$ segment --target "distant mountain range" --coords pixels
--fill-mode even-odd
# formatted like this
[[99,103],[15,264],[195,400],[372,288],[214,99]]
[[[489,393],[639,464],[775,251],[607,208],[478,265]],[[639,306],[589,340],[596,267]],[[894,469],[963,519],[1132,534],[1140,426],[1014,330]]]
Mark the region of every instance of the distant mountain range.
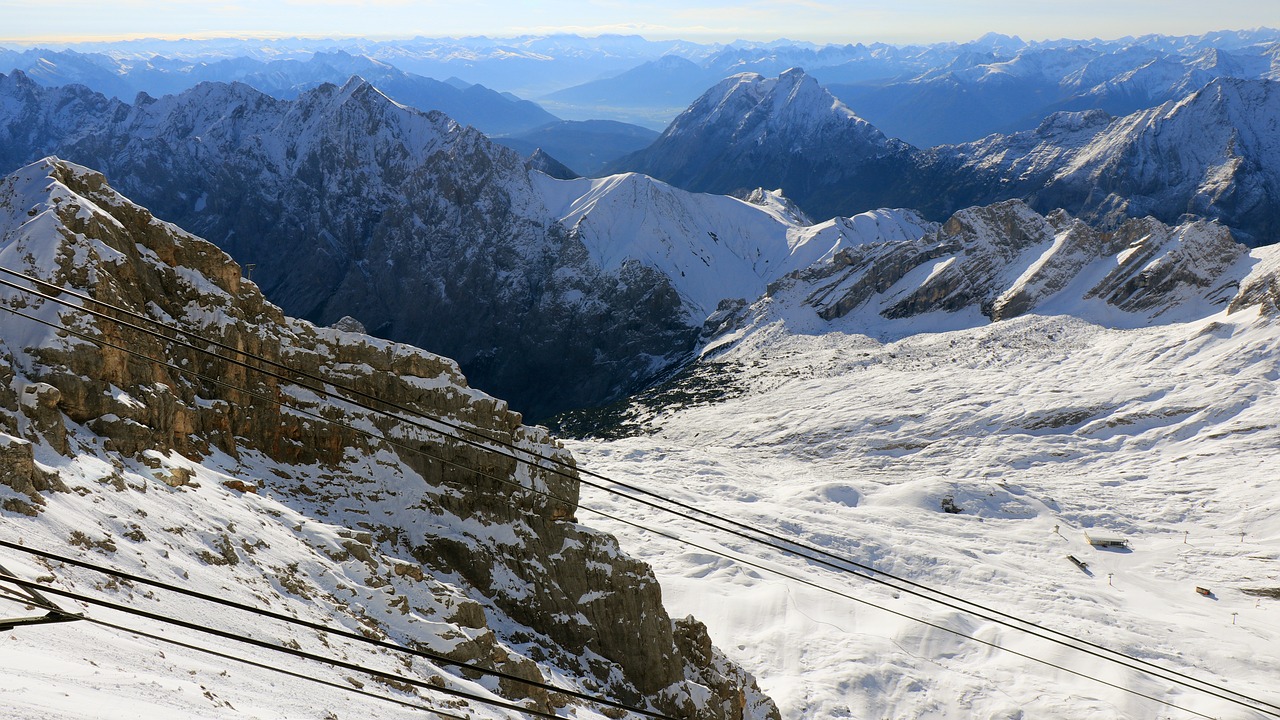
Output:
[[816,46],[802,43],[778,43],[706,48],[699,54],[686,49],[576,86],[537,97],[558,114],[571,118],[605,117],[659,128],[722,78],[748,71],[771,77],[793,67],[802,67],[859,115],[890,135],[920,147],[977,140],[990,134],[1029,130],[1054,111],[1100,109],[1119,116],[1185,96],[1215,78],[1280,79],[1280,31],[1260,29],[1183,37],[1153,35],[1115,40],[1063,40],[1031,42],[992,33],[969,43],[941,43],[924,46],[869,44]]
[[1280,215],[1280,141],[1273,124],[1280,111],[1279,85],[1271,80],[1216,79],[1182,99],[1116,119],[1102,111],[1055,113],[1032,132],[992,136],[973,143],[922,150],[885,136],[797,69],[771,80],[748,72],[713,87],[680,116],[652,146],[609,165],[609,172],[639,171],[692,191],[731,193],[762,186],[779,189],[813,217],[846,215],[880,207],[913,207],[938,221],[967,206],[1021,197],[1043,213],[1059,208],[1109,225],[1148,214],[1170,223],[1189,213],[1223,221],[1244,241],[1254,245],[1275,242]]
[[183,93],[128,105],[75,85],[50,89],[16,73],[0,77],[0,163],[17,167],[34,155],[53,154],[96,166],[163,217],[215,242],[241,262],[256,264],[252,279],[289,312],[326,325],[351,315],[376,335],[416,344],[457,359],[476,385],[500,394],[535,419],[567,408],[600,403],[642,384],[689,353],[705,319],[723,298],[755,298],[767,283],[832,251],[840,237],[814,231],[785,204],[765,192],[748,201],[686,193],[641,176],[563,182],[526,168],[520,155],[437,113],[424,114],[394,103],[365,80],[321,86],[289,101],[276,99],[243,84],[205,83]]
[[1056,111],[1098,109],[1119,116],[1182,98],[1217,78],[1254,79],[1280,79],[1280,39],[1273,33],[1259,33],[1254,42],[1228,50],[1196,44],[1166,50],[1156,38],[1100,47],[1022,48],[1012,59],[993,53],[971,54],[907,80],[881,84],[829,84],[829,89],[863,117],[889,133],[921,147],[970,141],[992,134],[1034,129],[1044,117]]
[[0,66],[20,70],[31,79],[49,88],[78,82],[108,96],[129,102],[140,92],[156,97],[182,92],[202,82],[242,82],[276,98],[291,99],[324,83],[341,84],[354,75],[367,79],[393,100],[425,111],[438,110],[458,121],[490,134],[515,133],[555,122],[559,119],[536,104],[477,85],[444,82],[406,72],[383,62],[343,51],[317,52],[305,60],[293,58],[266,60],[245,57],[189,62],[153,57],[142,63],[131,64],[105,55],[33,50],[22,53],[0,53]]
[[[331,63],[341,68],[340,76],[313,77],[293,91],[358,74],[378,84],[379,72],[334,59],[346,54],[409,74],[445,80],[460,78],[461,89],[474,84],[540,101],[557,116],[574,120],[609,119],[661,129],[710,86],[741,71],[773,76],[800,66],[863,117],[889,135],[921,147],[976,140],[987,135],[1032,129],[1053,111],[1100,109],[1119,116],[1181,97],[1216,77],[1275,78],[1280,31],[1266,28],[1177,37],[1153,35],[1115,39],[1029,41],[993,33],[969,42],[901,46],[882,43],[827,45],[788,41],[705,44],[682,41],[649,41],[636,36],[604,35],[592,38],[564,35],[505,38],[417,38],[405,41],[329,39],[137,41],[75,44],[73,50],[0,51],[0,73],[15,68],[48,85],[78,82],[128,102],[140,89],[156,96],[180,91],[201,81],[244,81],[276,95],[272,79],[249,80],[269,66],[291,76],[290,66]],[[415,105],[423,110],[438,109],[488,132],[494,132],[453,108]]]
[[[723,302],[751,301],[782,277],[868,237],[845,217],[892,207],[890,224],[911,235],[968,207],[1019,199],[1041,214],[1060,209],[1110,230],[1144,214],[1176,226],[1189,214],[1225,223],[1235,239],[1254,245],[1274,242],[1277,218],[1276,84],[1270,80],[1217,78],[1178,101],[1118,118],[1097,110],[1057,113],[1031,131],[924,150],[887,136],[796,68],[772,78],[746,72],[722,81],[693,103],[654,143],[607,169],[648,173],[573,181],[603,157],[574,150],[643,142],[643,133],[608,123],[554,123],[504,138],[521,149],[518,155],[438,112],[424,114],[395,102],[367,79],[320,85],[283,100],[243,84],[203,83],[176,95],[123,102],[75,85],[47,88],[18,71],[0,77],[0,164],[11,169],[51,153],[97,168],[163,218],[212,240],[242,262],[255,264],[254,280],[289,312],[326,325],[351,315],[374,333],[456,357],[476,385],[503,396],[534,418],[619,397],[683,360]],[[734,54],[787,59],[798,53],[876,60],[878,50],[773,48],[733,49]],[[367,58],[335,53],[326,62],[379,66]],[[318,56],[280,66],[297,71],[323,64]],[[1007,52],[1012,40],[985,38],[988,52]],[[471,88],[456,78],[438,86],[465,93]],[[1223,53],[1201,53],[1206,62],[1229,66]],[[301,76],[279,77],[278,87],[296,87]],[[387,68],[387,83],[403,75]]]

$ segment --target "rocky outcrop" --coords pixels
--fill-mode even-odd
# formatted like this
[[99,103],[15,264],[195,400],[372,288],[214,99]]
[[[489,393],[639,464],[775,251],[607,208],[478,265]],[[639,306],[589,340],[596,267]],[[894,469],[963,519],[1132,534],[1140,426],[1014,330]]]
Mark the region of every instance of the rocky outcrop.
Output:
[[1222,225],[1201,221],[1170,227],[1152,218],[1128,220],[1115,230],[1101,230],[1059,211],[1043,217],[1018,200],[959,211],[938,229],[915,239],[863,243],[840,250],[830,261],[816,264],[777,283],[770,294],[803,292],[803,302],[828,322],[859,312],[897,321],[935,312],[975,311],[995,322],[1052,306],[1064,312],[1088,314],[1091,300],[1151,321],[1171,311],[1205,313],[1242,303],[1259,304],[1269,295],[1264,274],[1253,273],[1245,292],[1236,293],[1245,274],[1248,250]]
[[550,155],[539,147],[525,160],[525,167],[531,170],[536,170],[556,179],[565,180],[575,179],[581,176]]
[[1256,306],[1271,317],[1280,316],[1280,254],[1271,253],[1264,256],[1255,269],[1241,284],[1238,292],[1229,307],[1233,312]]
[[1246,248],[1240,244],[1220,225],[1198,222],[1172,228],[1148,218],[1127,222],[1106,239],[1124,248],[1117,257],[1117,265],[1085,297],[1103,297],[1110,305],[1129,312],[1159,311],[1184,292],[1205,294],[1219,304],[1235,298],[1240,280],[1225,272],[1246,255]]
[[[224,252],[155,218],[108,187],[102,175],[65,162],[48,159],[0,181],[0,260],[4,266],[39,278],[44,289],[68,288],[287,367],[279,378],[247,368],[229,350],[212,357],[165,330],[159,336],[61,308],[51,300],[9,288],[0,293],[3,305],[103,342],[94,342],[24,320],[5,321],[0,369],[10,378],[8,394],[0,393],[0,447],[7,511],[39,513],[43,495],[62,486],[40,463],[41,453],[120,469],[69,495],[79,499],[97,492],[133,492],[139,517],[148,517],[146,477],[169,492],[190,492],[220,503],[244,494],[264,497],[263,528],[285,512],[316,526],[303,538],[322,560],[395,592],[359,611],[359,622],[377,635],[432,647],[447,646],[452,657],[530,678],[566,677],[590,691],[688,718],[767,718],[777,713],[746,676],[714,652],[692,651],[662,607],[660,589],[648,567],[622,554],[615,540],[576,523],[578,483],[572,457],[541,428],[529,427],[504,403],[469,388],[455,362],[414,348],[292,320],[268,302]],[[189,546],[187,553],[221,572],[277,574],[224,532]],[[474,445],[396,418],[411,411],[464,427],[477,438]],[[506,680],[500,690],[544,709],[564,706],[569,700]],[[347,389],[351,402],[325,400],[299,372]],[[308,579],[284,577],[279,586],[300,597],[320,592]],[[493,450],[501,446],[549,458],[535,467]],[[391,416],[372,411],[363,396],[393,399],[398,407]],[[155,525],[134,524],[128,539],[165,534],[163,518]],[[399,618],[408,616],[437,629],[417,635]],[[205,477],[220,477],[216,493]],[[238,476],[217,475],[238,467]]]

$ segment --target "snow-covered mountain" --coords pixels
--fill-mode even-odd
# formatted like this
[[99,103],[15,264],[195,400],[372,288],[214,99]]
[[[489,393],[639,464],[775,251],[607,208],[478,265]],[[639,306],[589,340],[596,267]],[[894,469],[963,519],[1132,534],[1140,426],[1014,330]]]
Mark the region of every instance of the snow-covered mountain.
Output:
[[[669,620],[649,568],[618,552],[616,541],[575,522],[578,483],[571,457],[541,428],[525,427],[504,402],[469,388],[453,361],[412,348],[287,318],[264,298],[223,251],[157,219],[110,188],[101,175],[64,161],[44,160],[0,180],[0,266],[39,278],[39,289],[79,306],[74,291],[169,324],[399,405],[398,417],[376,413],[349,389],[328,400],[311,383],[266,376],[159,335],[153,336],[10,287],[0,290],[0,448],[3,539],[143,575],[489,669],[690,718],[777,718],[770,701],[714,648],[696,620]],[[421,684],[360,678],[180,630],[161,634],[269,664],[255,669],[84,622],[15,632],[0,649],[6,717],[310,716],[319,713],[397,717],[395,707],[271,673],[276,667],[475,717],[506,717],[510,712],[429,692],[432,686],[521,703],[543,712],[561,709],[594,719],[617,714],[568,696],[369,646],[96,575],[92,572],[6,549],[4,565],[21,578],[267,639],[269,643],[369,666]],[[458,430],[425,432],[400,418],[422,412],[478,434],[475,447],[457,440]],[[564,475],[495,453],[500,444],[567,463]],[[156,623],[120,615],[126,626],[158,630]],[[89,604],[90,617],[118,616]]]
[[[725,192],[752,186],[776,187],[815,217],[857,213],[878,207],[912,207],[937,220],[965,206],[1022,198],[1044,213],[1060,208],[1100,224],[1117,225],[1126,218],[1150,215],[1170,224],[1189,213],[1220,221],[1233,229],[1240,240],[1257,246],[1280,240],[1277,213],[1280,185],[1276,117],[1280,112],[1275,81],[1219,78],[1175,101],[1116,119],[1098,110],[1055,113],[1030,132],[990,136],[978,142],[921,150],[885,137],[798,70],[771,81],[752,75],[740,75],[717,86],[688,109],[651,147],[620,160],[612,169],[644,172],[689,190]],[[1018,84],[1015,70],[1029,64],[1023,61],[997,72],[987,67],[980,72]],[[1065,51],[1055,67],[1070,65],[1075,55]]]
[[[1273,679],[1280,670],[1280,569],[1274,564],[1280,513],[1271,470],[1279,461],[1280,255],[1275,247],[1247,250],[1215,224],[1132,221],[1115,233],[1099,233],[1061,214],[1043,218],[1019,202],[963,211],[921,238],[857,245],[774,284],[767,296],[740,310],[682,376],[592,420],[609,439],[569,443],[586,466],[760,531],[772,532],[1136,658],[1126,668],[918,596],[837,573],[696,523],[646,509],[645,521],[669,523],[698,548],[654,539],[616,524],[622,542],[653,564],[670,602],[740,640],[728,653],[755,672],[787,718],[876,717],[1021,717],[1121,719],[1199,715],[1263,720],[1280,702]],[[1216,684],[1209,694],[1143,673],[1138,660]],[[1117,552],[1091,546],[1086,535],[1123,537],[1129,547]],[[582,502],[617,512],[626,506],[590,490]],[[1237,693],[1256,699],[1239,706],[1222,699]]]
[[1060,110],[1103,110],[1115,115],[1125,115],[1183,97],[1217,78],[1274,79],[1274,50],[1279,39],[1274,31],[1260,30],[1227,40],[1209,37],[1179,39],[1155,36],[1117,41],[1078,41],[1014,45],[951,55],[954,59],[883,81],[848,84],[820,70],[812,71],[831,91],[863,117],[887,133],[922,147],[973,141],[994,133],[1007,133],[1034,129],[1047,115]]
[[[204,84],[182,94],[128,105],[99,99],[82,88],[44,89],[16,73],[0,79],[1,133],[9,133],[12,163],[37,149],[100,167],[120,186],[170,221],[219,244],[241,262],[254,264],[253,278],[286,311],[326,325],[349,315],[378,335],[454,356],[478,386],[504,395],[534,418],[615,398],[689,354],[706,318],[723,299],[752,300],[774,279],[837,248],[839,232],[811,232],[806,219],[765,192],[758,203],[690,194],[641,176],[561,183],[526,168],[520,156],[437,113],[425,115],[395,104],[361,79],[311,90],[294,101],[278,100],[241,84]],[[27,118],[49,115],[45,101],[69,97],[91,110],[66,123],[57,114],[34,134]]]
[[692,191],[728,193],[759,187],[780,188],[814,217],[829,217],[877,207],[904,205],[886,200],[883,167],[896,167],[910,147],[888,138],[835,99],[799,68],[793,68],[772,79],[750,73],[733,76],[712,87],[681,114],[651,146],[611,164],[606,170],[640,172]]
[[1103,220],[1152,215],[1169,223],[1188,213],[1214,218],[1232,227],[1241,240],[1254,244],[1269,244],[1280,240],[1280,133],[1280,84],[1267,80],[1217,79],[1181,100],[1116,119],[1096,112],[1052,115],[1036,131],[992,138],[942,151],[962,158],[966,167],[975,170],[987,188],[969,196],[982,202],[1010,196],[1030,198],[1038,209],[1066,208],[1083,216]]
[[395,101],[426,111],[437,110],[489,134],[514,133],[539,127],[559,120],[534,103],[509,96],[479,85],[456,86],[427,77],[405,72],[384,62],[340,50],[315,52],[304,60],[296,58],[260,59],[245,57],[184,61],[155,57],[133,63],[106,55],[35,49],[21,53],[0,53],[0,71],[18,70],[45,87],[79,84],[129,103],[139,92],[155,96],[179,93],[203,82],[242,82],[279,99],[291,99],[324,83],[341,84],[354,75],[362,76]]
[[771,282],[848,248],[880,237],[915,238],[933,226],[911,211],[879,211],[813,224],[786,198],[759,189],[744,201],[722,195],[691,194],[639,174],[622,174],[599,179],[582,179],[566,182],[534,178],[554,217],[584,246],[594,265],[609,273],[639,261],[667,278],[689,312],[690,321],[700,323],[716,311],[722,301],[749,301],[764,293]]

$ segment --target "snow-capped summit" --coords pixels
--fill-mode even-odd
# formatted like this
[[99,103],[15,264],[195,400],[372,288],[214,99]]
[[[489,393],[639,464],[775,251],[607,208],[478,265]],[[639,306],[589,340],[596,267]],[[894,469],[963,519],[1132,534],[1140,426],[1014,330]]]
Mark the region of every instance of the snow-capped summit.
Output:
[[[680,115],[651,146],[611,164],[610,170],[641,172],[693,191],[727,193],[760,187],[781,188],[807,212],[818,218],[851,212],[847,197],[874,193],[870,178],[860,178],[861,167],[867,162],[903,154],[907,146],[884,135],[845,106],[800,68],[792,68],[771,79],[751,72],[735,75],[713,86]],[[861,202],[862,208],[876,207],[876,202]],[[863,179],[867,187],[856,186]]]
[[727,118],[739,124],[733,137],[744,139],[770,131],[784,130],[800,134],[816,132],[825,123],[844,121],[883,144],[883,139],[877,136],[877,132],[822,88],[800,68],[790,68],[775,78],[766,78],[755,73],[744,73],[728,78],[710,89],[674,121],[670,129],[672,135],[690,132],[696,128],[713,126]]
[[743,200],[725,196],[689,193],[643,175],[633,173],[567,182],[534,179],[553,216],[576,239],[581,240],[595,265],[610,273],[637,261],[663,274],[680,298],[691,324],[700,325],[725,300],[749,302],[765,292],[769,284],[791,272],[805,268],[849,246],[894,237],[918,237],[933,226],[913,212],[886,210],[812,225],[781,195],[758,189]]

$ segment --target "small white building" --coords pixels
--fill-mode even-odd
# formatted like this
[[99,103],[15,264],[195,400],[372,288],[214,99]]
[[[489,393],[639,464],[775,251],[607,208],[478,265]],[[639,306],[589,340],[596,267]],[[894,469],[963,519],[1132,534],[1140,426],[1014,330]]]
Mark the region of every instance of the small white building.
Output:
[[1129,544],[1126,539],[1114,536],[1108,536],[1093,534],[1085,531],[1084,536],[1087,542],[1094,547],[1105,548],[1128,548]]

